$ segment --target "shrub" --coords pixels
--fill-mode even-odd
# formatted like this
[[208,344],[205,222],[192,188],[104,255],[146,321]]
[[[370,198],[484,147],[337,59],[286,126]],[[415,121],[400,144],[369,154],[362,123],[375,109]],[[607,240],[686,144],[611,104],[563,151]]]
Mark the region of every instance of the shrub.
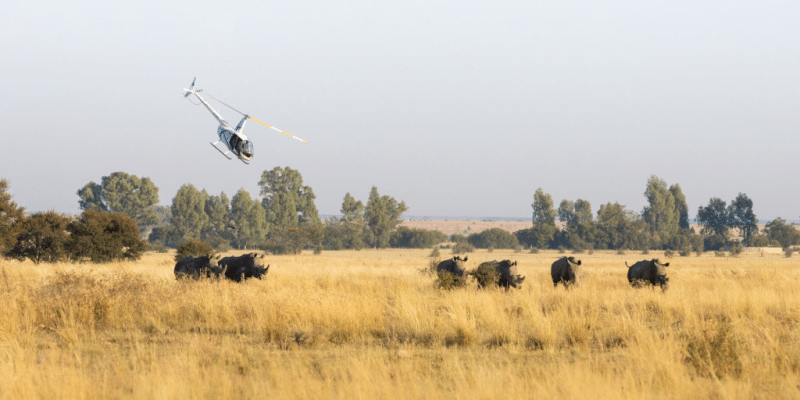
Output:
[[135,222],[128,214],[120,212],[114,213],[91,210],[86,210],[81,215],[79,219],[70,223],[67,228],[70,233],[70,239],[67,246],[72,260],[80,261],[87,259],[97,263],[108,262],[121,259],[128,260],[138,260],[147,248],[147,243],[139,237],[139,231]]
[[664,251],[664,253],[665,257],[670,258],[672,258],[673,257],[675,253],[674,250],[670,249],[668,249]]
[[455,254],[460,254],[469,253],[474,251],[474,247],[470,245],[467,241],[460,241],[455,244],[452,248],[452,253]]
[[398,227],[391,235],[389,241],[390,246],[396,248],[428,248],[445,241],[448,239],[447,235],[439,231],[402,227]]
[[472,234],[467,237],[468,242],[473,246],[477,248],[493,248],[512,249],[520,245],[520,244],[516,236],[500,228],[492,228],[478,233]]
[[214,247],[210,244],[204,241],[198,239],[194,239],[182,243],[178,246],[176,254],[174,258],[176,262],[188,256],[198,257],[205,256],[209,254],[213,254],[215,251]]
[[69,239],[66,229],[71,219],[53,211],[36,213],[17,222],[14,229],[17,233],[16,242],[6,255],[11,258],[22,260],[28,258],[36,264],[43,262],[53,263],[62,259],[66,252],[66,244]]

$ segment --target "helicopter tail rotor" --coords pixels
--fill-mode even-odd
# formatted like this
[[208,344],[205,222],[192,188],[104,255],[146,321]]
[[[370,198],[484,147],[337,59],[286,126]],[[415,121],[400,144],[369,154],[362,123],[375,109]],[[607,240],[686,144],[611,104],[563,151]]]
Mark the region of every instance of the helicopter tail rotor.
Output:
[[277,128],[268,124],[254,118],[253,118],[246,115],[244,116],[260,124],[284,134],[292,138],[307,144],[307,141]]
[[195,91],[195,87],[196,77],[194,77],[190,89],[184,89],[185,93],[184,96],[186,99],[189,95],[194,93]]

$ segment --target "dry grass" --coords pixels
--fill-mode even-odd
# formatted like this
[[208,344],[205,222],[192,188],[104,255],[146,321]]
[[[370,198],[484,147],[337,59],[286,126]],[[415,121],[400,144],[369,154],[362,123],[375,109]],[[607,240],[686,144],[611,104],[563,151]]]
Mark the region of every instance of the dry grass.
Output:
[[527,278],[521,290],[476,290],[473,284],[464,290],[435,290],[432,277],[418,272],[427,266],[429,249],[331,252],[272,257],[269,279],[245,284],[174,281],[172,254],[149,254],[138,263],[43,266],[0,260],[0,398],[106,399],[111,398],[380,398],[384,399],[455,398],[732,398],[800,398],[800,264],[781,255],[722,258],[712,256],[671,258],[670,291],[631,288],[626,281],[624,261],[635,262],[646,256],[608,252],[578,255],[585,265],[581,286],[573,290],[554,289],[548,274],[551,262],[562,255],[544,250],[536,254],[478,251],[470,255],[470,269],[489,259],[514,259]]

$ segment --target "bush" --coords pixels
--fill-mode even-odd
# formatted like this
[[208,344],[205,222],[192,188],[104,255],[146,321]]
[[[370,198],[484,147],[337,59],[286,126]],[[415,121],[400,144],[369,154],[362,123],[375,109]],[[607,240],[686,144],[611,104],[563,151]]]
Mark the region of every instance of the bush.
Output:
[[492,228],[478,233],[472,234],[467,237],[467,241],[473,246],[477,248],[491,248],[512,249],[520,245],[520,244],[516,236],[500,228]]
[[176,254],[174,258],[176,262],[188,256],[199,257],[215,253],[214,247],[210,244],[198,239],[197,239],[184,242],[178,246]]
[[44,262],[55,263],[66,256],[66,246],[69,239],[66,229],[71,219],[53,211],[36,213],[17,222],[14,229],[17,233],[16,242],[11,249],[7,252],[6,256],[20,260],[27,258],[37,264]]
[[455,244],[452,248],[452,253],[455,254],[460,254],[469,253],[474,251],[474,247],[469,244],[468,242],[464,241],[460,241]]
[[402,227],[398,227],[391,235],[389,241],[389,246],[396,248],[428,248],[445,241],[448,239],[447,235],[439,231]]
[[70,223],[67,228],[70,233],[70,239],[67,246],[72,260],[80,261],[87,259],[97,263],[108,262],[121,259],[128,260],[138,260],[147,248],[147,243],[139,237],[139,231],[135,222],[128,214],[120,212],[114,213],[91,210],[86,210],[81,215],[79,219]]
[[671,258],[673,257],[675,253],[674,250],[670,249],[668,249],[664,251],[664,254],[666,258]]

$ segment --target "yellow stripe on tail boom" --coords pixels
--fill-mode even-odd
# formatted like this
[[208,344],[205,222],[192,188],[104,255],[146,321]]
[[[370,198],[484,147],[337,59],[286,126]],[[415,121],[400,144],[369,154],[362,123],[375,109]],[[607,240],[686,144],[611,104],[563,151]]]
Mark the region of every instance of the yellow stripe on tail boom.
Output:
[[279,129],[261,121],[254,118],[248,116],[248,118],[254,121],[272,129],[291,137],[304,143],[307,143],[307,141]]

